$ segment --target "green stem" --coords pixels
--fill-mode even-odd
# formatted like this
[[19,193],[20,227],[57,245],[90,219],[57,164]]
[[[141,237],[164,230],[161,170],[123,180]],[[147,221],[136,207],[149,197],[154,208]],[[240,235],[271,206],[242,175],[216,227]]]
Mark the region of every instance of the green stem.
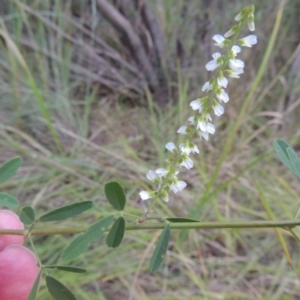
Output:
[[[285,229],[289,231],[293,234],[292,228],[300,225],[300,220],[282,220],[278,221],[251,221],[247,222],[243,221],[239,222],[193,222],[171,223],[170,224],[171,229],[248,229],[271,228],[280,228]],[[46,236],[53,235],[76,234],[81,233],[86,231],[88,227],[81,227],[75,228],[62,228],[40,229],[35,229],[31,231],[30,236]],[[147,224],[143,223],[143,224],[128,225],[125,230],[135,230],[158,229],[162,229],[165,227],[165,223]],[[26,230],[22,230],[0,229],[0,234],[20,235],[24,235],[29,232]]]

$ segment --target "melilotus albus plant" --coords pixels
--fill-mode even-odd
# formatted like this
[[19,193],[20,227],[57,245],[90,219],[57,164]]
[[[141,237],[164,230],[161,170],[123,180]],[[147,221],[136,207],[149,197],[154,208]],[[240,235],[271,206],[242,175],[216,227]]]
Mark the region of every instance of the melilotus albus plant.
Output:
[[[244,47],[251,47],[257,43],[257,37],[252,34],[240,38],[240,34],[246,23],[249,31],[254,31],[254,6],[244,8],[235,18],[236,24],[222,35],[218,34],[213,36],[214,44],[219,51],[212,54],[212,60],[206,64],[205,68],[213,73],[211,79],[204,83],[202,89],[203,95],[190,102],[191,115],[186,122],[176,132],[184,137],[184,141],[178,145],[173,142],[166,142],[166,148],[171,154],[163,167],[148,171],[146,177],[151,183],[150,189],[139,191],[139,197],[149,203],[148,208],[133,220],[128,220],[124,217],[133,218],[124,212],[126,205],[126,197],[123,189],[118,182],[108,182],[104,187],[106,197],[111,205],[117,212],[107,215],[86,227],[62,227],[44,226],[47,222],[67,220],[93,208],[93,201],[81,201],[70,204],[51,211],[45,214],[39,215],[39,209],[31,206],[26,206],[21,209],[19,215],[4,209],[0,210],[0,300],[31,300],[36,299],[41,282],[44,278],[49,292],[54,299],[76,299],[75,295],[65,286],[53,276],[54,271],[62,271],[84,273],[88,270],[66,264],[88,250],[90,244],[106,234],[106,243],[108,247],[116,248],[120,246],[126,230],[163,229],[150,261],[150,271],[154,272],[159,268],[167,251],[170,234],[170,230],[187,229],[205,229],[283,228],[287,230],[300,242],[292,227],[300,226],[300,221],[296,218],[292,220],[270,221],[225,222],[205,222],[182,217],[164,217],[154,221],[147,216],[155,207],[155,203],[161,200],[167,203],[171,197],[169,192],[177,193],[181,191],[188,185],[179,178],[181,168],[191,169],[194,165],[195,155],[202,155],[193,139],[198,136],[208,142],[210,135],[215,134],[216,129],[213,123],[213,118],[222,116],[230,98],[226,91],[230,79],[238,79],[244,73],[245,63],[237,57]],[[73,240],[64,248],[56,264],[45,264],[41,262],[37,254],[32,236],[56,234],[76,234]],[[275,150],[281,162],[300,179],[300,160],[292,147],[282,140],[277,140],[274,144]],[[0,185],[13,176],[21,165],[21,158],[15,157],[3,164],[0,168]],[[0,193],[0,207],[16,208],[19,204],[17,199],[7,193]],[[34,252],[23,246],[24,240],[28,242]]]

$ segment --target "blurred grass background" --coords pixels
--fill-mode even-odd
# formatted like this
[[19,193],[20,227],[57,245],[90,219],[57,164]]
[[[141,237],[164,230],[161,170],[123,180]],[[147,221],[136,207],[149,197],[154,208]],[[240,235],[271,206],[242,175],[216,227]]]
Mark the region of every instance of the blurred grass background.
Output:
[[[1,3],[0,35],[0,143],[1,163],[17,154],[25,160],[15,179],[3,185],[2,189],[15,195],[23,204],[34,205],[39,213],[77,201],[89,199],[95,201],[95,209],[92,215],[84,215],[59,225],[64,226],[86,225],[113,211],[104,199],[103,184],[111,179],[118,180],[125,188],[128,199],[127,213],[138,215],[143,214],[143,205],[138,198],[138,191],[146,186],[145,172],[163,166],[167,156],[164,145],[178,138],[174,134],[190,115],[190,101],[201,95],[201,87],[209,77],[204,66],[215,50],[211,38],[214,34],[226,32],[233,24],[233,19],[243,6],[255,4],[255,20],[258,43],[253,49],[245,49],[241,55],[246,67],[241,79],[231,81],[228,91],[230,98],[223,116],[215,120],[217,130],[208,143],[197,141],[202,153],[194,158],[195,166],[191,171],[182,171],[181,178],[189,184],[181,194],[172,195],[169,204],[156,209],[154,215],[191,217],[208,221],[292,219],[299,207],[299,182],[276,160],[272,146],[273,141],[279,138],[287,140],[298,151],[300,147],[299,137],[300,1],[206,1],[164,0],[146,1],[161,26],[165,41],[164,82],[162,91],[150,90],[146,87],[130,54],[122,45],[122,39],[97,10],[97,1],[15,0]],[[56,271],[54,275],[70,288],[79,299],[300,299],[299,276],[299,246],[288,231],[262,230],[207,230],[173,231],[164,267],[156,274],[150,274],[147,266],[160,232],[128,232],[120,248],[113,250],[106,248],[104,239],[92,245],[91,250],[73,263],[89,270],[86,276]],[[41,260],[50,264],[57,263],[62,250],[70,237],[55,236],[35,239]],[[118,58],[120,64],[109,66],[109,59],[103,59],[104,52]],[[42,284],[38,299],[49,299],[46,287]],[[121,5],[122,1],[112,1],[115,6]]]

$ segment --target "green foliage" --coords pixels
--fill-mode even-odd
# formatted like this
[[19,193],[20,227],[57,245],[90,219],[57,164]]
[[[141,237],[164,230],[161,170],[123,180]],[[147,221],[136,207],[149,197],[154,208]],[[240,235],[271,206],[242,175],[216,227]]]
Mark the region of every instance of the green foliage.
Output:
[[26,206],[22,208],[20,214],[20,219],[23,223],[27,225],[31,225],[35,220],[35,213],[34,209],[30,206]]
[[115,221],[108,234],[106,239],[106,243],[108,247],[116,248],[117,247],[120,245],[123,239],[125,232],[125,228],[126,222],[125,224],[125,219],[121,216]]
[[83,202],[78,202],[67,206],[61,207],[50,212],[40,217],[39,220],[42,222],[56,221],[68,219],[69,218],[80,214],[89,209],[93,207],[93,202],[91,201],[81,201]]
[[9,208],[13,208],[18,206],[19,205],[19,201],[16,198],[9,194],[0,192],[0,206],[4,206]]
[[77,299],[70,290],[66,287],[60,282],[56,279],[50,276],[46,276],[46,282],[48,290],[52,297],[56,300],[75,300]]
[[273,143],[276,152],[279,158],[284,165],[295,175],[300,179],[300,162],[299,158],[297,154],[294,150],[289,144],[282,140],[278,140]]
[[166,218],[166,220],[172,223],[185,223],[200,222],[200,221],[192,219],[186,218],[174,217],[172,218]]
[[1,166],[0,167],[0,184],[4,183],[5,182],[9,179],[14,176],[17,170],[18,170],[22,163],[22,159],[19,157],[15,157],[6,162]]
[[43,268],[47,268],[59,270],[68,272],[77,273],[85,273],[86,271],[86,269],[72,266],[58,265],[43,265]]
[[106,217],[94,223],[89,227],[85,233],[81,234],[74,238],[74,240],[67,246],[62,255],[63,260],[68,261],[74,259],[87,250],[91,242],[95,241],[101,237],[109,226],[113,220],[113,215]]
[[105,184],[105,194],[109,202],[116,210],[121,211],[124,209],[126,203],[126,199],[124,191],[121,185],[117,182],[110,182]]
[[151,259],[150,266],[150,270],[151,272],[155,272],[160,266],[166,254],[167,250],[170,233],[170,225],[168,224],[166,224],[165,228],[164,228],[156,246],[153,254]]
[[28,298],[27,300],[35,300],[37,297],[37,295],[40,283],[42,273],[41,269],[35,281]]

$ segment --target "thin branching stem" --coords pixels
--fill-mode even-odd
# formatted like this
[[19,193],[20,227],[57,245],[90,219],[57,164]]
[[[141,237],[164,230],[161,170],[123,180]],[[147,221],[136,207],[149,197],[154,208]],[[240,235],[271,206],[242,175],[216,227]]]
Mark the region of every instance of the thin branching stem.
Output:
[[[292,233],[291,229],[295,227],[300,226],[300,220],[281,220],[279,221],[252,221],[247,222],[243,221],[239,222],[190,222],[174,223],[170,223],[170,228],[173,229],[243,229],[276,228],[281,228],[289,231]],[[53,235],[76,234],[81,233],[86,231],[88,227],[80,227],[76,228],[72,227],[73,228],[61,228],[39,229],[35,229],[31,231],[30,235],[35,236],[41,235],[48,236]],[[163,223],[149,224],[144,223],[142,224],[128,225],[125,230],[136,230],[159,229],[163,229],[165,226],[165,222],[161,222]],[[25,235],[29,232],[26,230],[22,230],[0,229],[0,234],[21,235]]]

